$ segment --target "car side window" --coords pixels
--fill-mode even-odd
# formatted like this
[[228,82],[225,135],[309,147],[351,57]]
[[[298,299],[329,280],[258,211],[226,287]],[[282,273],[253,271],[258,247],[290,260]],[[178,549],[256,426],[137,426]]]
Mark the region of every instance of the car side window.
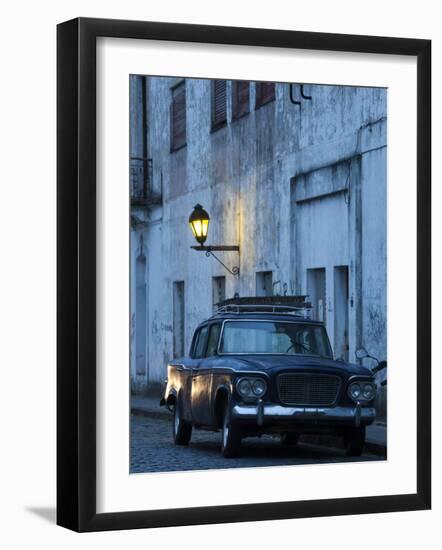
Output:
[[211,326],[210,331],[206,353],[206,357],[213,356],[217,354],[218,342],[220,333],[221,325],[218,323]]
[[207,325],[203,327],[202,327],[198,333],[194,349],[193,357],[196,358],[200,358],[204,356],[204,354],[206,346],[208,331],[208,327]]

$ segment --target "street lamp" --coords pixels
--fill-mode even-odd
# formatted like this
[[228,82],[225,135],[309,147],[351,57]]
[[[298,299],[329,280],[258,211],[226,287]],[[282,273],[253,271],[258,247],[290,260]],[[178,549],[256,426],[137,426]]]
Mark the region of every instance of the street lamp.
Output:
[[192,230],[194,236],[199,243],[203,245],[207,237],[210,218],[207,212],[203,208],[200,204],[197,204],[191,214],[189,218],[189,223]]
[[189,224],[193,234],[199,245],[197,246],[192,246],[191,248],[197,251],[204,251],[208,257],[211,256],[215,258],[228,272],[235,276],[239,276],[239,267],[235,266],[230,269],[212,252],[215,251],[236,251],[239,253],[239,245],[217,245],[205,246],[204,244],[207,238],[210,219],[209,214],[203,208],[201,204],[196,204],[189,218]]

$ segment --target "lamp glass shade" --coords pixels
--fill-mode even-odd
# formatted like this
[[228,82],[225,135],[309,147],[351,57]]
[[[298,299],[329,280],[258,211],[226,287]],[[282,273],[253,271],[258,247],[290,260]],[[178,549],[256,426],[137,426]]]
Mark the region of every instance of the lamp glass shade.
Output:
[[197,204],[189,218],[189,223],[194,236],[198,242],[202,245],[205,241],[207,237],[210,218],[207,212],[203,209],[201,205]]

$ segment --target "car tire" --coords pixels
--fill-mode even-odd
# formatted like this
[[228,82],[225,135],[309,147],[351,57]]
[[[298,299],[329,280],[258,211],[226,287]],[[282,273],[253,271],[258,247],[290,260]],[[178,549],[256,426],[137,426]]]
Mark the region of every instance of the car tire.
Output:
[[192,424],[186,421],[182,417],[182,410],[181,399],[178,398],[175,406],[172,427],[174,443],[177,445],[188,445],[190,441],[192,432]]
[[298,443],[300,435],[301,434],[295,433],[289,433],[291,432],[282,434],[281,441],[283,445],[290,446],[294,446]]
[[352,428],[345,431],[344,438],[344,443],[347,456],[352,457],[357,457],[361,456],[364,448],[365,440],[365,427],[361,427],[357,428]]
[[224,412],[222,426],[222,430],[221,451],[224,458],[234,458],[239,455],[241,443],[241,434],[238,426],[232,422],[231,411],[229,402],[227,402]]

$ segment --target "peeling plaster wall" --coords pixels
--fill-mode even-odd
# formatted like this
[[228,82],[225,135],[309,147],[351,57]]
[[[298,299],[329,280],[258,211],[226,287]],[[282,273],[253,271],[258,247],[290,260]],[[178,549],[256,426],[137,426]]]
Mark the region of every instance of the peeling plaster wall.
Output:
[[[186,79],[187,146],[170,153],[170,88],[179,78],[147,78],[148,98],[148,154],[153,160],[153,185],[163,193],[163,206],[149,210],[143,228],[133,228],[133,237],[143,232],[148,278],[148,371],[144,383],[163,380],[173,349],[173,281],[185,281],[185,350],[189,348],[194,328],[212,313],[212,277],[226,276],[226,296],[256,294],[256,271],[272,271],[276,292],[306,293],[306,268],[326,267],[328,307],[333,308],[333,266],[349,265],[353,306],[349,314],[350,360],[358,345],[364,345],[370,353],[386,359],[386,139],[387,91],[380,89],[306,85],[305,92],[312,97],[311,101],[300,99],[299,86],[294,87],[295,97],[302,102],[300,107],[290,103],[288,84],[276,84],[276,100],[255,110],[254,83],[250,87],[250,113],[237,120],[231,121],[231,82],[227,83],[228,105],[228,124],[217,131],[211,132],[211,80]],[[241,252],[221,252],[220,257],[229,266],[239,265],[242,273],[238,281],[213,259],[189,248],[196,243],[186,223],[195,203],[201,203],[211,216],[208,244],[240,244]],[[333,343],[333,324],[330,320],[329,332]],[[143,387],[143,380],[138,377],[137,388]]]

